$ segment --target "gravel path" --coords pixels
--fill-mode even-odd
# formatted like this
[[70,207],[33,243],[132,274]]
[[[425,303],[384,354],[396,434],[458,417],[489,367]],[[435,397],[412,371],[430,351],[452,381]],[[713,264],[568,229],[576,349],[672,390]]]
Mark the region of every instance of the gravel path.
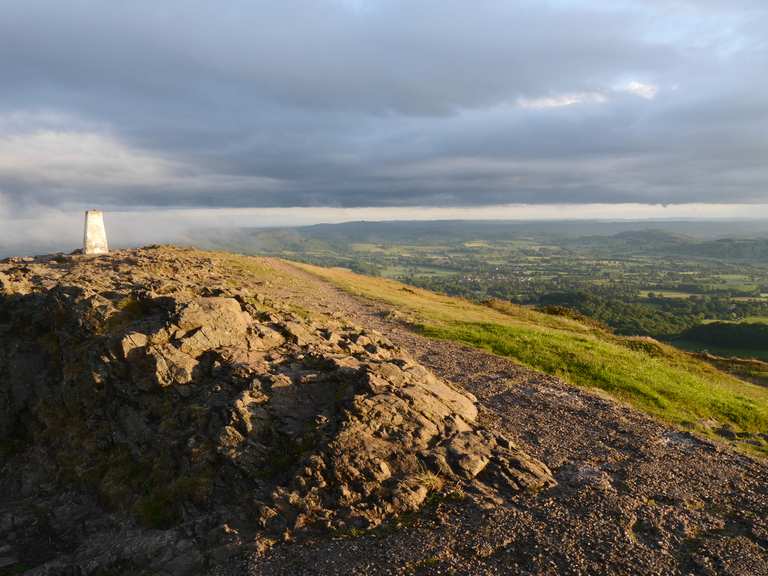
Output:
[[477,395],[485,423],[517,440],[526,451],[544,461],[552,470],[560,485],[543,493],[489,506],[488,501],[474,494],[460,501],[435,501],[416,517],[404,519],[401,527],[372,535],[280,545],[263,557],[254,556],[243,570],[252,575],[350,574],[637,574],[768,575],[768,465],[662,424],[626,406],[500,358],[454,343],[426,339],[393,320],[388,306],[355,298],[287,263],[274,260],[271,265],[301,279],[294,286],[280,288],[280,295],[320,311],[341,314],[364,326],[382,332],[439,375]]

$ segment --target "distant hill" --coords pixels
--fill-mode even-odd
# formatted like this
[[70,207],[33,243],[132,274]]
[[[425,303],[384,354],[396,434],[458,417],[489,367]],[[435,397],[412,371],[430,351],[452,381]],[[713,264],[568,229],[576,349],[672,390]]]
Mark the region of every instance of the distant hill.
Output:
[[574,241],[574,247],[588,247],[604,253],[639,254],[647,255],[660,254],[731,260],[768,260],[768,238],[723,238],[707,240],[698,239],[688,235],[671,232],[661,229],[643,229],[623,232],[610,236],[592,236],[579,238]]
[[354,222],[286,228],[205,229],[192,232],[191,237],[195,243],[212,248],[233,249],[255,253],[277,254],[283,252],[306,252],[312,250],[341,250],[354,243],[405,245],[454,245],[472,241],[506,242],[523,239],[531,239],[546,242],[566,242],[574,249],[590,249],[605,254],[664,254],[706,258],[768,260],[768,225],[764,223],[653,222],[649,223],[625,222],[554,221],[546,222],[488,221],[458,221],[412,221]]

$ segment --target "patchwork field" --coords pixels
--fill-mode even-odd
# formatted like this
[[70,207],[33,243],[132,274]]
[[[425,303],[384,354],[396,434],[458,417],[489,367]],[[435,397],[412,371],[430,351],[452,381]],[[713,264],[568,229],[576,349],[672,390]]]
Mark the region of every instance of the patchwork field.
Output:
[[[695,351],[714,351],[724,357],[764,358],[768,337],[752,337],[754,323],[765,323],[768,315],[768,241],[763,236],[750,239],[707,238],[719,225],[712,223],[694,229],[681,223],[646,225],[647,229],[584,223],[555,222],[541,224],[458,222],[366,222],[279,230],[244,230],[224,243],[212,242],[212,247],[277,256],[324,266],[341,266],[368,275],[387,278],[480,303],[491,298],[547,310],[569,308],[603,323],[617,334],[627,336],[649,336],[667,342],[681,342],[682,347]],[[704,325],[718,322],[736,324],[744,334],[720,333],[695,330]],[[681,230],[696,232],[697,236],[684,235]]]

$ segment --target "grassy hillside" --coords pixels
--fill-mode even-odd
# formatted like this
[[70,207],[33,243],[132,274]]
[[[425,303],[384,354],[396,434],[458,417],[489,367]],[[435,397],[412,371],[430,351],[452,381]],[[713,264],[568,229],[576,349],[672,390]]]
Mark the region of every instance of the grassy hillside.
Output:
[[768,389],[737,379],[686,353],[648,338],[617,337],[598,326],[567,317],[544,314],[527,308],[499,302],[483,305],[407,286],[395,281],[359,275],[341,268],[324,268],[301,264],[302,268],[332,282],[346,291],[395,306],[425,335],[436,338],[458,341],[508,357],[526,366],[558,376],[575,385],[599,389],[646,412],[676,425],[710,436],[725,434],[743,449],[768,455]]

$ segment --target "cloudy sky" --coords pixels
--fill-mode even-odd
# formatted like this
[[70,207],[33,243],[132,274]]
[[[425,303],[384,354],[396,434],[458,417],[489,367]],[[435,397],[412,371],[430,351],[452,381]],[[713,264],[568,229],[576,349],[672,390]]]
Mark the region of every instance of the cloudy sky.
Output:
[[54,211],[69,213],[91,206],[122,213],[156,207],[166,210],[283,207],[486,207],[503,204],[571,205],[658,204],[767,204],[768,190],[768,3],[764,0],[278,0],[182,0],[111,2],[92,0],[2,0],[0,19],[0,227]]

